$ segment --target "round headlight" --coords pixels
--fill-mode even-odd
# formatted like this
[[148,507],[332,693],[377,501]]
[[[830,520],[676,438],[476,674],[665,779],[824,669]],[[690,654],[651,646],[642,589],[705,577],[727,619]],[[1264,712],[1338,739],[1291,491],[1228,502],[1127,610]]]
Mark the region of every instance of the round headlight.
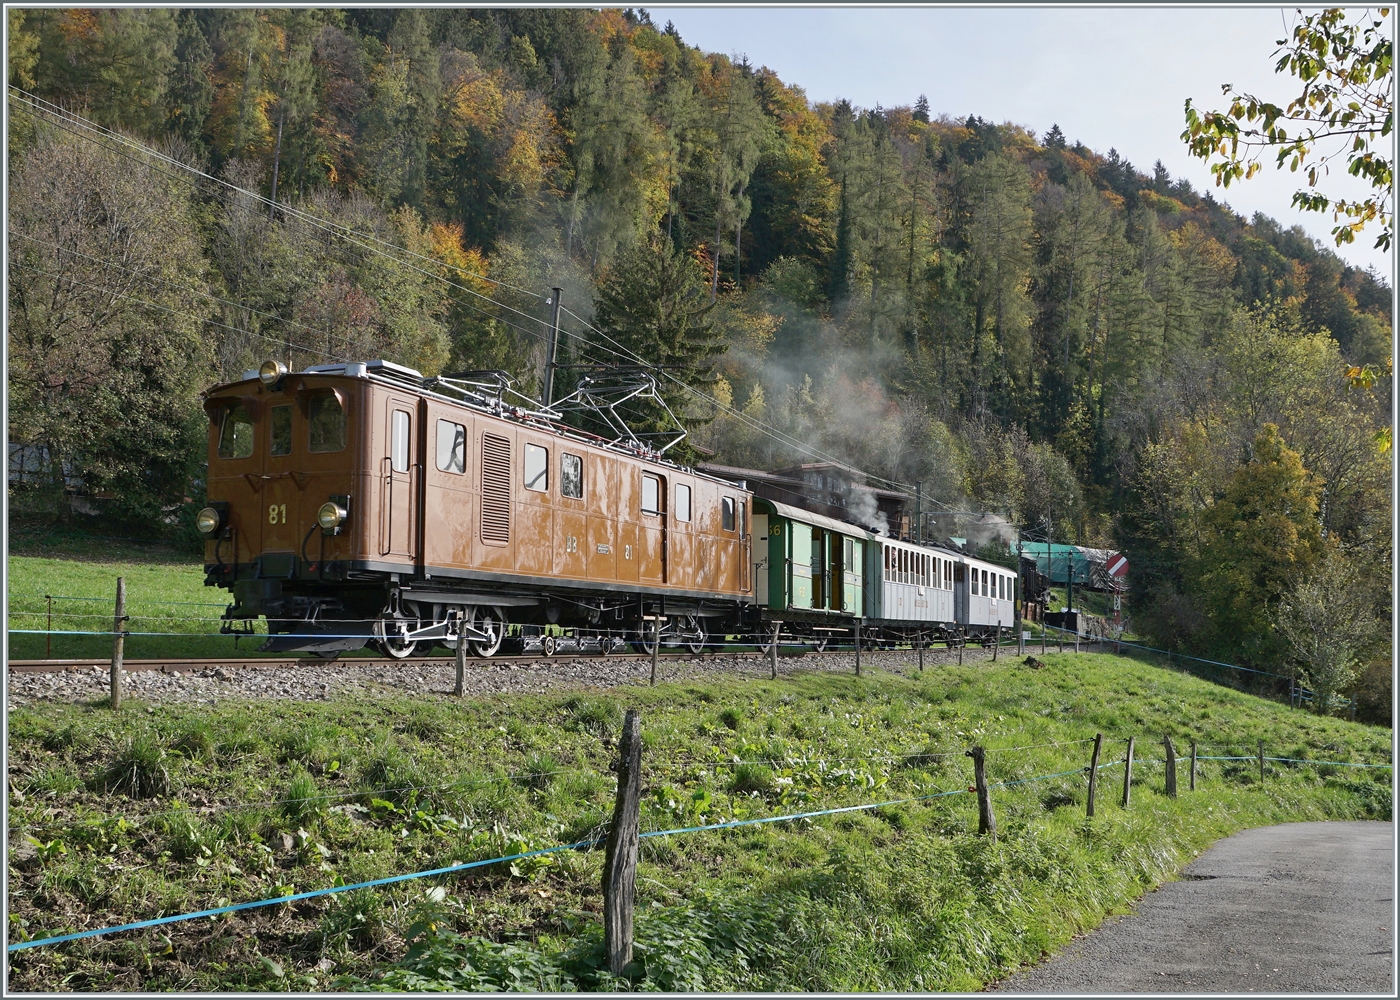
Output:
[[347,516],[347,510],[334,502],[327,502],[320,507],[318,513],[318,523],[325,530],[332,530],[342,524]]
[[264,363],[259,370],[259,378],[266,386],[273,386],[289,372],[287,366],[280,361],[272,360]]
[[199,511],[196,517],[196,525],[199,531],[206,535],[211,535],[217,531],[220,526],[221,518],[219,512],[211,507],[205,507]]

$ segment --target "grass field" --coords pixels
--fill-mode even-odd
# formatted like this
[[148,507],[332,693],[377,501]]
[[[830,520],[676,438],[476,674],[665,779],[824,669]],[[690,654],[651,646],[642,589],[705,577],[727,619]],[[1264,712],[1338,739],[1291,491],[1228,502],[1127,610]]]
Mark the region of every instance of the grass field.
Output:
[[[203,586],[204,572],[198,562],[173,554],[162,560],[159,553],[115,551],[116,558],[103,559],[99,550],[77,559],[69,546],[55,556],[9,555],[8,568],[10,655],[16,659],[44,658],[50,648],[53,657],[105,657],[111,655],[116,578],[125,578],[129,637],[125,643],[125,655],[129,658],[252,655],[258,641],[218,635],[221,614],[231,599],[227,591]],[[51,627],[58,632],[97,632],[103,635],[54,635],[48,647],[43,634],[27,634],[21,630],[46,630]],[[52,627],[49,623],[46,595],[54,595]],[[143,635],[138,633],[172,633],[176,635]]]
[[[971,778],[966,746],[985,745],[991,781],[1018,781],[1084,768],[1094,732],[1106,734],[1105,761],[1119,760],[1127,736],[1139,738],[1132,808],[1118,807],[1122,767],[1103,770],[1098,817],[1086,822],[1082,772],[993,789],[1000,839],[977,837],[975,796],[964,794],[811,820],[644,840],[638,878],[638,945],[633,988],[739,990],[976,990],[1121,910],[1218,838],[1251,826],[1295,820],[1391,817],[1390,771],[1272,762],[1261,786],[1253,761],[1202,762],[1198,792],[1164,796],[1161,736],[1213,756],[1249,755],[1262,738],[1271,756],[1330,761],[1389,761],[1390,731],[1318,717],[1129,659],[1050,653],[1039,671],[1020,661],[857,678],[826,674],[462,701],[440,696],[193,706],[28,706],[10,712],[10,940],[106,925],[514,853],[595,836],[608,820],[615,782],[608,768],[624,707],[640,710],[644,737],[643,831],[965,790]],[[301,990],[374,985],[383,988],[611,989],[623,985],[600,973],[600,851],[565,854],[88,941],[29,950],[11,955],[11,984],[18,990]]]

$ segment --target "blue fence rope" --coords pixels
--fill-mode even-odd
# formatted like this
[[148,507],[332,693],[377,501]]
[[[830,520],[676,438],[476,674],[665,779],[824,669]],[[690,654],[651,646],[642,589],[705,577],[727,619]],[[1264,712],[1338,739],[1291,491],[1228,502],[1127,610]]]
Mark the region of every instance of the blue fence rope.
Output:
[[[1298,763],[1335,766],[1370,768],[1392,768],[1393,764],[1387,763],[1377,764],[1314,760],[1265,756],[1264,760],[1268,761]],[[1196,760],[1239,761],[1258,761],[1260,757],[1256,754],[1244,756],[1198,756]]]
[[484,866],[596,845],[602,841],[584,841],[566,845],[561,845],[483,861],[472,862],[341,886],[335,886],[277,897],[92,930],[10,944],[6,948],[10,953],[34,947],[140,929],[283,903],[289,903],[311,898],[364,888],[376,887],[434,875],[454,873]]

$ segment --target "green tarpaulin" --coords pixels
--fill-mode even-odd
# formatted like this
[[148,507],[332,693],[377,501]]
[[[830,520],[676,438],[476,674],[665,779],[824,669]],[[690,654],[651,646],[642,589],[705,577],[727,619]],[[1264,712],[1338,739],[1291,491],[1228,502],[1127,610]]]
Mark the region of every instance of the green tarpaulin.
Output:
[[1023,541],[1020,545],[1021,556],[1035,559],[1038,572],[1048,577],[1052,584],[1064,584],[1070,581],[1070,573],[1075,584],[1091,585],[1093,561],[1077,546]]

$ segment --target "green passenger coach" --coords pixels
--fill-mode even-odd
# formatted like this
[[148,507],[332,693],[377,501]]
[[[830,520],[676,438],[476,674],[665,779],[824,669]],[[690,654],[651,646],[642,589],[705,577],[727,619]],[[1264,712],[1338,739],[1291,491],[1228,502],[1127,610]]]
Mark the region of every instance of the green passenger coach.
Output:
[[856,526],[764,499],[754,498],[753,547],[755,602],[772,612],[788,613],[792,620],[815,624],[832,617],[861,618],[871,613],[868,589],[871,535]]

